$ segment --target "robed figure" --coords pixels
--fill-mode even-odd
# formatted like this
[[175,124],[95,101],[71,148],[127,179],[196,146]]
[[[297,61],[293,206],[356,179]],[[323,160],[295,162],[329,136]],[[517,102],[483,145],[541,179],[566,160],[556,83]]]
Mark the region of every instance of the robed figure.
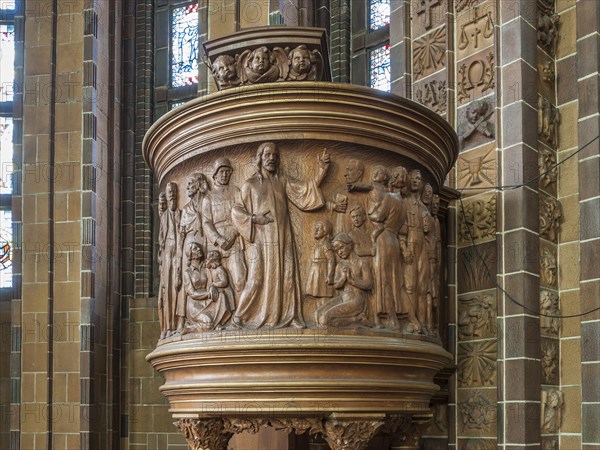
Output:
[[235,205],[232,211],[233,222],[244,241],[245,258],[248,268],[247,280],[238,300],[238,306],[232,319],[234,324],[248,328],[293,326],[304,327],[301,305],[301,297],[299,283],[298,263],[288,208],[288,200],[303,211],[316,210],[324,205],[324,199],[319,186],[326,174],[329,164],[329,155],[324,152],[319,158],[318,174],[314,180],[305,182],[291,179],[279,172],[279,151],[274,143],[263,143],[258,148],[256,161],[257,171],[242,185],[240,202]]

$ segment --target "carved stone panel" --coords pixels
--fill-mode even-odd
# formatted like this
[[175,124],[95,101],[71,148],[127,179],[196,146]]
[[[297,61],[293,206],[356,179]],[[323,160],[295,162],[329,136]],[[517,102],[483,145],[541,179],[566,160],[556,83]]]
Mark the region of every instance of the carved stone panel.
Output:
[[496,227],[496,194],[486,195],[486,196],[467,199],[458,204],[462,206],[458,211],[458,245],[463,246],[475,244],[495,239]]
[[457,176],[459,188],[469,188],[469,190],[462,191],[463,196],[475,195],[481,191],[472,189],[477,188],[484,190],[496,184],[496,148],[495,144],[491,144],[466,152],[462,153],[458,160],[458,172]]
[[543,12],[545,11],[538,11],[537,28],[537,34],[538,44],[549,56],[554,57],[556,51],[557,41],[559,37],[558,31],[560,19],[559,15],[551,11]]
[[553,246],[542,243],[540,245],[540,285],[552,288],[557,288],[557,275],[558,273],[556,251]]
[[472,438],[474,439],[460,439],[458,443],[458,450],[496,450],[497,445],[495,440],[487,439],[478,439]]
[[457,0],[456,5],[456,11],[459,12],[469,9],[473,7],[479,3],[481,3],[481,0]]
[[556,195],[558,173],[557,160],[555,152],[542,146],[539,150],[538,163],[538,167],[540,176],[539,181],[539,188],[551,195]]
[[458,124],[457,131],[461,152],[489,142],[495,140],[495,103],[493,98],[485,98],[473,102],[461,108],[458,113]]
[[458,317],[457,321],[458,329],[458,337],[459,341],[472,340],[476,340],[496,337],[496,322],[497,312],[496,291],[492,290],[483,293],[462,295],[458,297]]
[[540,329],[542,334],[547,336],[558,337],[560,329],[560,306],[558,294],[552,291],[546,290],[540,290]]
[[493,2],[488,2],[484,4],[468,8],[458,13],[457,18],[457,60],[459,61],[492,45],[494,41],[494,8],[495,6]]
[[559,143],[559,127],[560,117],[558,108],[554,106],[551,102],[543,97],[539,96],[538,99],[538,136],[540,140],[552,148],[557,150]]
[[496,389],[482,390],[471,390],[459,391],[457,408],[458,416],[457,418],[459,433],[464,436],[488,436],[496,430],[497,408]]
[[446,65],[446,53],[447,49],[446,28],[447,27],[443,26],[429,33],[422,37],[415,40],[413,46],[413,69],[415,80],[419,80],[447,66]]
[[[541,342],[541,356],[542,378],[542,382],[545,384],[558,384],[559,380],[558,376],[559,368],[558,351],[559,353],[558,341],[554,339],[543,338]],[[543,319],[541,319],[542,323]]]
[[459,387],[484,387],[496,385],[496,349],[497,345],[495,340],[489,341],[458,344],[458,363],[457,378],[459,383]]
[[564,405],[564,396],[563,392],[557,389],[542,389],[541,400],[541,429],[542,433],[555,433],[559,432],[562,421],[562,416]]
[[444,23],[446,19],[448,6],[447,4],[447,0],[418,0],[411,3],[411,15],[412,19],[411,24],[413,37],[416,38]]
[[545,54],[542,50],[538,48],[537,58],[538,80],[538,86],[540,95],[545,98],[550,100],[554,104],[556,104],[556,85],[557,77],[555,71],[555,62]]
[[457,93],[458,103],[461,105],[477,99],[494,91],[495,85],[495,70],[494,53],[490,49],[468,58],[458,64]]
[[548,240],[557,244],[560,228],[560,224],[562,217],[562,209],[560,201],[546,194],[540,193],[539,200],[540,198],[540,218],[539,223],[540,237]]
[[559,438],[551,437],[544,437],[543,435],[542,440],[542,450],[559,450],[558,439]]
[[492,241],[479,245],[462,248],[458,250],[458,265],[457,269],[458,281],[458,289],[460,294],[468,292],[477,291],[494,288],[496,285],[497,253],[496,242]]
[[446,115],[448,108],[448,93],[447,74],[445,71],[440,74],[438,74],[418,82],[413,85],[414,97],[415,100],[437,113],[441,115]]

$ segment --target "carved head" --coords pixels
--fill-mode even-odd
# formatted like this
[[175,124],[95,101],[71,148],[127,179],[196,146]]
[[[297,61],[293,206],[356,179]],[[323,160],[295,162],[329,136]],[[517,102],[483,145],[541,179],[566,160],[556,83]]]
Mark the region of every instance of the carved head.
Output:
[[408,173],[406,168],[402,166],[399,166],[391,170],[390,182],[393,187],[400,189],[405,188],[407,184]]
[[228,185],[230,178],[232,174],[233,170],[232,164],[228,158],[218,158],[214,165],[213,179],[217,185]]
[[376,165],[372,168],[371,175],[371,180],[376,183],[380,183],[383,184],[387,183],[387,182],[389,178],[389,173],[387,169],[382,165]]
[[209,268],[215,268],[221,266],[221,255],[219,251],[213,250],[207,253],[205,265]]
[[422,199],[422,201],[425,205],[430,206],[432,202],[433,198],[433,188],[430,183],[426,183],[423,188]]
[[249,59],[249,63],[251,70],[260,75],[261,75],[267,72],[270,68],[272,64],[270,53],[267,47],[263,46],[258,48],[253,51]]
[[318,240],[322,239],[326,237],[331,237],[333,229],[332,225],[329,221],[325,220],[316,221],[313,228],[313,237]]
[[431,208],[431,213],[435,216],[439,212],[440,204],[440,197],[438,194],[434,194],[432,199]]
[[175,210],[177,206],[178,194],[178,187],[176,183],[172,182],[168,183],[165,190],[166,192],[166,196],[168,203],[169,207],[171,210]]
[[472,124],[476,123],[479,119],[487,113],[489,107],[487,102],[483,101],[475,101],[468,106],[466,112],[466,117],[468,121]]
[[158,198],[158,209],[159,213],[163,213],[167,209],[168,205],[166,194],[164,192],[160,192]]
[[422,177],[420,170],[416,169],[409,171],[408,179],[411,192],[413,192],[420,193],[423,188],[423,184]]
[[279,151],[275,143],[271,142],[262,143],[258,148],[256,160],[257,166],[266,170],[271,173],[277,173],[279,166]]
[[206,177],[203,173],[197,172],[188,176],[186,180],[186,191],[189,198],[195,198],[199,192],[203,195],[208,189],[208,183]]
[[339,257],[343,259],[347,259],[352,252],[354,247],[354,243],[351,237],[346,233],[341,232],[335,235],[332,241],[332,245],[334,250]]
[[188,266],[193,261],[202,261],[204,257],[204,252],[203,254],[202,246],[197,242],[191,242],[187,247],[185,252],[188,262]]
[[306,45],[300,45],[291,51],[289,55],[289,62],[292,70],[297,74],[304,74],[309,72],[311,68],[311,54]]
[[227,84],[231,82],[237,78],[237,74],[236,63],[235,58],[229,55],[221,55],[217,57],[212,66],[212,72],[214,76],[220,84]]
[[345,169],[344,177],[347,184],[353,184],[358,182],[361,180],[364,173],[364,163],[357,159],[348,159]]
[[348,209],[350,215],[351,221],[354,227],[358,228],[362,226],[366,220],[366,214],[363,206],[360,203],[356,202],[350,205]]

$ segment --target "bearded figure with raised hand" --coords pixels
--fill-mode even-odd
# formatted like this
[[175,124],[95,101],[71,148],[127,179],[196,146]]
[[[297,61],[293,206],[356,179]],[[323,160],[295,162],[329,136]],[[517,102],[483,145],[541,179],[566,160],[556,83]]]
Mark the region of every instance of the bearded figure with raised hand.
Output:
[[275,142],[262,143],[258,148],[256,160],[256,172],[242,185],[240,201],[232,209],[233,223],[243,239],[248,271],[247,281],[238,299],[238,307],[232,319],[236,325],[249,328],[270,327],[304,327],[300,300],[299,269],[288,207],[288,200],[302,211],[311,211],[321,208],[325,203],[319,186],[327,173],[330,161],[329,155],[324,152],[318,158],[318,172],[316,177],[309,181],[294,180],[280,172],[280,154]]
[[[407,216],[407,220],[400,233],[400,241],[403,264],[403,295],[407,296],[410,303],[417,313],[417,318],[421,325],[425,325],[427,321],[427,296],[429,292],[430,278],[429,256],[427,250],[425,236],[428,231],[428,220],[429,212],[421,200],[421,192],[423,188],[422,176],[420,170],[412,170],[408,175],[409,193],[405,201]],[[410,332],[420,332],[412,322],[406,330]]]
[[224,267],[228,270],[235,293],[239,294],[245,285],[247,272],[239,233],[234,226],[231,213],[233,207],[239,199],[240,190],[229,182],[234,169],[228,158],[218,158],[214,165],[213,176],[213,189],[205,195],[202,205],[203,227],[207,240],[207,250],[218,250],[222,258]]
[[[180,298],[181,278],[181,237],[179,231],[181,212],[177,207],[178,199],[178,189],[176,184],[172,182],[167,184],[165,198],[168,207],[160,214],[159,245],[160,275],[158,304],[161,327],[160,340],[172,335],[178,327],[180,321],[177,313],[177,309],[181,302]],[[159,209],[164,208],[164,203],[161,195],[159,199]]]
[[339,233],[333,238],[332,245],[339,258],[336,266],[333,285],[341,294],[329,300],[317,309],[315,313],[317,323],[322,326],[336,326],[340,327],[356,325],[362,323],[367,325],[366,308],[366,295],[373,285],[371,269],[366,262],[353,251],[354,242],[346,233]]

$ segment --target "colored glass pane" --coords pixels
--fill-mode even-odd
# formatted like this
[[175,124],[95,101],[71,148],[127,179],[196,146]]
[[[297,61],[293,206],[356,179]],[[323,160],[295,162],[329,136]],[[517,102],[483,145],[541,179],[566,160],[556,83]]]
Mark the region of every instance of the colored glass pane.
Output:
[[14,25],[4,25],[6,24],[0,26],[0,102],[13,101],[14,65],[15,54],[14,45]]
[[178,102],[174,102],[170,104],[170,110],[172,110],[180,106],[181,106],[187,102],[183,101],[180,101]]
[[389,92],[391,85],[390,62],[390,48],[389,43],[385,45],[377,48],[370,51],[370,87]]
[[8,194],[12,193],[11,175],[13,171],[13,145],[12,141],[13,135],[13,122],[11,117],[1,117],[0,120],[0,194]]
[[370,30],[373,31],[378,29],[390,23],[390,0],[371,0],[369,10],[369,22]]
[[199,25],[198,4],[191,4],[184,6],[172,9],[171,24],[171,87],[189,86],[198,82],[198,61]]
[[12,212],[9,210],[2,210],[0,213],[0,288],[7,288],[12,287]]

